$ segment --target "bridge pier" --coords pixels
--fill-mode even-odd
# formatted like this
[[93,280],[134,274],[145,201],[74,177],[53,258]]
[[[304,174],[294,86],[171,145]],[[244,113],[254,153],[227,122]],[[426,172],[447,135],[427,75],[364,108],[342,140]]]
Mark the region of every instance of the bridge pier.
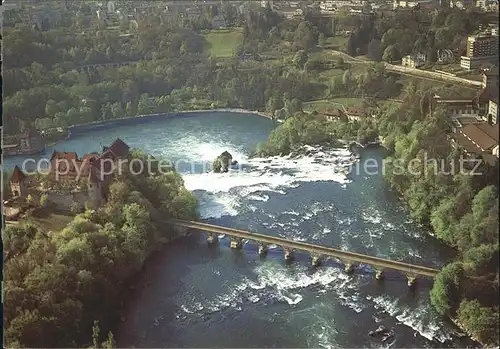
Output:
[[268,249],[267,245],[265,244],[259,244],[259,248],[258,252],[261,257],[265,257],[267,255]]
[[312,258],[311,262],[313,267],[316,267],[320,265],[321,264],[321,260],[320,256],[313,255]]
[[230,247],[234,249],[241,249],[243,247],[242,240],[241,238],[231,238]]
[[208,245],[209,244],[214,244],[218,242],[218,238],[217,234],[213,233],[208,233],[207,238]]
[[284,248],[284,255],[285,261],[292,261],[294,258],[293,250],[289,248]]
[[376,272],[375,276],[376,280],[382,280],[384,277],[383,270],[376,270]]
[[353,271],[353,266],[351,262],[347,262],[346,264],[345,262],[345,266],[344,270],[347,274],[351,274]]
[[416,283],[416,277],[413,275],[406,275],[407,279],[407,283],[408,287],[413,287]]

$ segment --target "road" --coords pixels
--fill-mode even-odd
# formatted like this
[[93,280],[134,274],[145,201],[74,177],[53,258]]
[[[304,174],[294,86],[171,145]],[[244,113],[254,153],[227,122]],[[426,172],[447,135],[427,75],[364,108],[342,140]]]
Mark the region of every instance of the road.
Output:
[[[481,87],[482,83],[479,81],[470,80],[454,76],[448,75],[441,73],[423,70],[414,68],[406,67],[401,66],[383,62],[384,66],[387,70],[396,72],[403,75],[413,76],[414,77],[427,80],[452,83],[474,88]],[[362,64],[373,64],[375,61],[366,60],[353,57],[341,51],[331,50],[330,53],[335,56],[341,56],[345,61],[349,63]]]

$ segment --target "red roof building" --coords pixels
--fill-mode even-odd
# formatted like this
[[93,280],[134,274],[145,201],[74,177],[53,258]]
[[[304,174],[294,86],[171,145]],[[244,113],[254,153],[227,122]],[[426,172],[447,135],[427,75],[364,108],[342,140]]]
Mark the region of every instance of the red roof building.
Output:
[[347,116],[350,121],[357,120],[358,120],[363,117],[366,117],[367,114],[365,109],[361,107],[348,107],[347,109],[346,107],[346,112]]
[[20,169],[17,165],[16,165],[13,171],[10,182],[13,183],[19,183],[23,181],[26,177],[26,176]]
[[27,190],[26,175],[20,170],[18,166],[15,166],[12,176],[10,180],[11,192],[13,197],[23,197],[27,196]]
[[468,153],[481,155],[490,165],[494,165],[499,157],[499,129],[498,125],[491,125],[485,122],[477,122],[475,123],[471,123],[466,125],[451,136],[453,144],[457,144]]

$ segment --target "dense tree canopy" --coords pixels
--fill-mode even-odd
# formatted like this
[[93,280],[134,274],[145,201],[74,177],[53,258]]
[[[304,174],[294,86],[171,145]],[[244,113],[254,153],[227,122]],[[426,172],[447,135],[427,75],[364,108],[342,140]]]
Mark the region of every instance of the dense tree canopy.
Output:
[[96,210],[88,210],[76,216],[72,222],[60,232],[47,232],[28,223],[15,226],[8,226],[4,232],[5,266],[4,294],[5,298],[4,317],[6,345],[16,347],[74,347],[89,344],[95,319],[102,330],[112,329],[116,321],[127,284],[132,276],[141,269],[145,258],[155,249],[176,235],[165,227],[164,219],[168,217],[187,219],[197,219],[197,202],[194,196],[184,188],[181,176],[173,171],[152,176],[134,176],[124,173],[115,178],[111,186],[107,203]]

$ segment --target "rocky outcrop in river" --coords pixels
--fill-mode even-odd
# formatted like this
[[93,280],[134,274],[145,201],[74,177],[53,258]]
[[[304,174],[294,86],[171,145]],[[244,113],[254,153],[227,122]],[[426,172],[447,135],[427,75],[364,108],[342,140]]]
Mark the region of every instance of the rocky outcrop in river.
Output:
[[232,156],[229,152],[225,151],[219,155],[214,161],[212,165],[213,171],[217,173],[223,173],[228,172],[230,164],[231,166],[233,162],[234,162]]

